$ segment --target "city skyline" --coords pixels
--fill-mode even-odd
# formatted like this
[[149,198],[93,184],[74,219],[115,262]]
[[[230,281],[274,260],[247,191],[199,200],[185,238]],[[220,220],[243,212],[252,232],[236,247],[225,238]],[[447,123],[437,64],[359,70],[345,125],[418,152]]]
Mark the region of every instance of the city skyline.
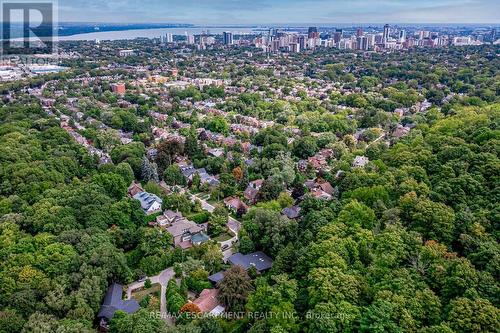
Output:
[[165,1],[155,0],[144,2],[136,0],[114,0],[105,2],[94,0],[59,0],[59,21],[64,22],[147,23],[187,23],[200,25],[304,24],[309,21],[319,24],[379,24],[388,22],[396,24],[410,23],[435,24],[472,23],[483,24],[495,24],[500,22],[499,16],[494,13],[500,12],[500,3],[492,0],[467,0],[451,1],[447,0],[431,1],[425,0],[414,4],[401,0],[370,1],[364,0],[355,2],[344,0],[319,0],[315,1],[299,0],[244,1],[230,0],[208,0],[203,2],[192,0],[171,0]]

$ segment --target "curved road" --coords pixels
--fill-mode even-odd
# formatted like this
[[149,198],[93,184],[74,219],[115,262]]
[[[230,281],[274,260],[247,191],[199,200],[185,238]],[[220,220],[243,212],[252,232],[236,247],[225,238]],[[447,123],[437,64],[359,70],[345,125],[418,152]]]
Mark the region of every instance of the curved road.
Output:
[[[160,304],[160,310],[162,318],[169,324],[172,325],[173,323],[172,319],[167,315],[166,302],[166,288],[169,280],[173,278],[175,274],[173,268],[171,267],[164,270],[159,274],[155,276],[149,277],[152,284],[158,283],[161,285]],[[127,289],[127,299],[131,298],[132,291],[144,287],[144,281],[142,282],[134,282],[129,285]]]

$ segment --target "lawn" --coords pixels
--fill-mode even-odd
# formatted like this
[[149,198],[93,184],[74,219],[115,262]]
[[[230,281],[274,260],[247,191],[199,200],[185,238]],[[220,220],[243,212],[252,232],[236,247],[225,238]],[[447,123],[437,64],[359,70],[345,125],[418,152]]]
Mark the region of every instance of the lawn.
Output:
[[148,289],[140,289],[133,291],[131,296],[139,302],[144,298],[149,295],[153,295],[158,298],[160,297],[161,289],[161,285],[157,283],[155,283]]
[[232,238],[233,236],[229,235],[231,234],[225,233],[223,234],[222,234],[213,239],[218,242],[223,242],[228,240]]

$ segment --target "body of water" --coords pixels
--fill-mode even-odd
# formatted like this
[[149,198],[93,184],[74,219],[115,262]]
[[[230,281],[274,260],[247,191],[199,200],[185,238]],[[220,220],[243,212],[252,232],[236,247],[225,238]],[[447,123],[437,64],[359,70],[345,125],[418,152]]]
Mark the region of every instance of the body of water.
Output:
[[97,32],[73,35],[71,36],[61,36],[58,38],[60,41],[77,40],[121,40],[141,38],[157,38],[161,36],[165,36],[168,32],[174,35],[196,34],[200,34],[204,31],[208,31],[212,34],[221,34],[225,31],[231,31],[234,35],[241,34],[249,34],[254,33],[253,28],[235,27],[236,28],[218,27],[197,27],[195,28],[166,28],[146,29],[142,29],[118,31]]

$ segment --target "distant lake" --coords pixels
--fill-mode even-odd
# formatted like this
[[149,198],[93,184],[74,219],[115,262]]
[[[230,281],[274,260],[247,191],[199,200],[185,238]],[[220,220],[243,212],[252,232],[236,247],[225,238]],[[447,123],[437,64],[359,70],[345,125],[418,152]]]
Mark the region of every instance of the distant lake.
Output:
[[241,34],[246,34],[255,33],[253,28],[237,27],[232,28],[228,27],[197,27],[195,28],[165,28],[145,29],[141,29],[117,31],[96,32],[90,33],[80,34],[69,36],[61,36],[57,39],[61,41],[90,40],[121,40],[141,38],[157,38],[165,35],[168,33],[175,35],[196,34],[200,34],[204,31],[208,31],[212,34],[221,34],[225,31],[231,31],[234,35]]

